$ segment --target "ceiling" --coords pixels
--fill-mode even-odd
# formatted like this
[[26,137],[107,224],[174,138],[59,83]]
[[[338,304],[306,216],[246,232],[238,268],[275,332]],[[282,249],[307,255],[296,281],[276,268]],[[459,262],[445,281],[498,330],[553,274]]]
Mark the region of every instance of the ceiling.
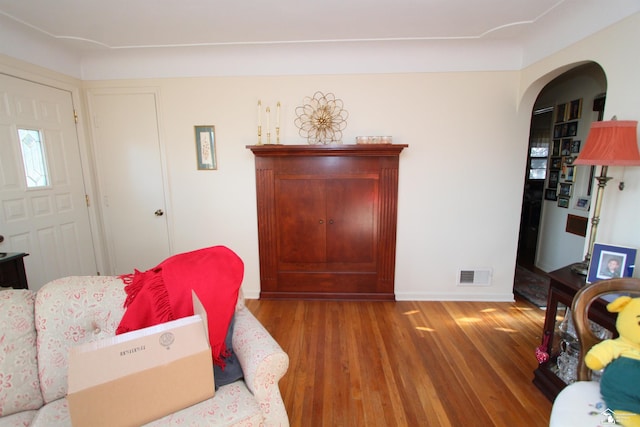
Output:
[[0,53],[72,76],[90,80],[123,78],[176,77],[192,76],[423,72],[432,71],[504,70],[520,69],[640,11],[640,0],[261,0],[0,0]]
[[584,1],[566,0],[278,0],[123,0],[0,0],[0,14],[14,21],[74,47],[85,50],[180,46],[262,44],[380,40],[515,39],[524,37],[534,29],[541,20],[573,13]]

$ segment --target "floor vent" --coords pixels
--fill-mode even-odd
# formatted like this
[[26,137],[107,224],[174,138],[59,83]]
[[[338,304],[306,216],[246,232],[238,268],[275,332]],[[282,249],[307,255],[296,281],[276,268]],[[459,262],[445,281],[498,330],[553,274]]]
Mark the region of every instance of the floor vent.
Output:
[[481,269],[479,270],[460,270],[458,278],[458,285],[465,286],[486,286],[490,285],[492,273],[491,269]]

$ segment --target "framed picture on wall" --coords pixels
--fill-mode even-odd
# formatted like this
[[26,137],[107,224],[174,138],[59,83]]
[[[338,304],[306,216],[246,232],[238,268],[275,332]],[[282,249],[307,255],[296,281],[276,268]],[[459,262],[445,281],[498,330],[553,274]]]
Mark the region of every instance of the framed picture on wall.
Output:
[[561,138],[562,136],[562,130],[563,126],[562,124],[558,124],[554,126],[554,129],[553,138]]
[[560,152],[561,140],[557,139],[556,138],[553,142],[551,156],[559,156],[560,154]]
[[568,104],[564,103],[562,104],[558,104],[555,108],[555,122],[557,123],[566,121],[567,109],[567,105]]
[[568,208],[569,206],[569,198],[565,197],[558,197],[557,203],[558,207],[564,208]]
[[195,136],[197,160],[197,170],[217,170],[217,163],[215,147],[215,126],[195,126]]
[[612,278],[627,277],[632,277],[635,265],[636,249],[595,243],[592,256],[591,257],[587,279],[587,283],[594,283],[598,281]]
[[551,160],[550,168],[553,170],[558,170],[561,168],[562,164],[562,157],[552,157]]
[[566,169],[565,177],[565,181],[570,182],[575,182],[575,166],[567,166]]
[[566,123],[567,127],[566,135],[564,135],[562,136],[572,137],[577,135],[578,123],[577,121],[573,122]]
[[547,188],[545,191],[545,200],[556,201],[557,201],[557,192],[556,188]]
[[577,198],[575,206],[575,209],[581,210],[588,211],[590,207],[590,197],[588,196],[583,196]]
[[572,140],[571,145],[571,152],[572,154],[576,154],[580,152],[581,142],[580,140]]
[[564,183],[564,182],[559,184],[559,196],[567,197],[567,198],[571,196],[572,184],[570,183]]
[[569,103],[568,113],[567,116],[568,116],[567,120],[576,120],[580,118],[581,117],[582,103],[582,98],[576,100],[574,100]]
[[556,189],[559,182],[559,176],[560,174],[558,170],[550,170],[549,173],[549,180],[548,187]]

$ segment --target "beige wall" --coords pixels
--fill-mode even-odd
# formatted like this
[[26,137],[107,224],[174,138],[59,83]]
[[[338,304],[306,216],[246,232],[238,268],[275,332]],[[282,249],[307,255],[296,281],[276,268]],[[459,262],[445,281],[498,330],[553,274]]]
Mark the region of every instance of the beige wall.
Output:
[[[518,81],[518,72],[468,73],[324,76],[168,79],[85,83],[87,89],[114,86],[151,86],[159,88],[161,95],[160,111],[170,187],[174,251],[179,252],[213,244],[228,244],[242,256],[246,265],[245,292],[255,296],[259,289],[254,170],[254,156],[244,146],[255,143],[256,103],[259,97],[265,105],[275,106],[277,99],[282,103],[282,141],[288,144],[305,144],[294,125],[295,107],[317,90],[334,93],[343,100],[349,116],[343,142],[353,143],[356,135],[393,135],[394,142],[410,144],[401,157],[397,273],[397,297],[414,298],[468,298],[511,299],[512,270],[516,245],[527,130],[518,131],[514,125],[514,94]],[[193,131],[194,124],[215,124],[219,169],[215,173],[195,170]],[[462,288],[454,286],[460,268],[494,268],[494,285],[487,288]],[[495,231],[504,238],[495,238]]]
[[[521,71],[501,72],[432,73],[365,75],[318,75],[267,77],[226,77],[130,80],[83,82],[85,90],[101,87],[156,87],[160,94],[161,138],[165,154],[174,253],[214,244],[227,244],[244,259],[246,267],[244,291],[254,298],[259,292],[259,276],[253,156],[244,146],[255,142],[256,104],[258,98],[266,105],[281,100],[283,143],[304,143],[293,124],[295,107],[316,91],[332,92],[342,99],[350,115],[343,142],[351,143],[357,135],[392,135],[396,143],[410,144],[401,157],[398,236],[396,274],[396,294],[399,299],[511,300],[529,126],[533,102],[542,87],[569,64],[595,59],[605,70],[609,84],[606,115],[617,114],[621,118],[638,120],[637,100],[640,96],[640,86],[635,75],[640,60],[624,53],[640,35],[640,16],[635,16]],[[601,235],[612,243],[640,246],[640,230],[636,219],[640,197],[640,170],[625,170],[627,189],[622,193],[610,190],[603,213]],[[210,124],[216,125],[218,172],[198,172],[195,168],[193,125]],[[491,286],[462,287],[455,285],[459,269],[493,269]]]

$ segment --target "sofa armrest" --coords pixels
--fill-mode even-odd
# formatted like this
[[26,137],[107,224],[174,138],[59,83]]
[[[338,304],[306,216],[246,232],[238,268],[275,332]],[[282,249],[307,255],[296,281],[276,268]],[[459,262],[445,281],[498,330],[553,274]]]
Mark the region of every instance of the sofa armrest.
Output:
[[287,371],[289,363],[289,357],[263,326],[245,306],[236,311],[234,331],[232,341],[234,351],[242,367],[246,385],[253,394],[258,402],[265,418],[265,426],[289,426],[288,418],[278,385],[279,381]]

